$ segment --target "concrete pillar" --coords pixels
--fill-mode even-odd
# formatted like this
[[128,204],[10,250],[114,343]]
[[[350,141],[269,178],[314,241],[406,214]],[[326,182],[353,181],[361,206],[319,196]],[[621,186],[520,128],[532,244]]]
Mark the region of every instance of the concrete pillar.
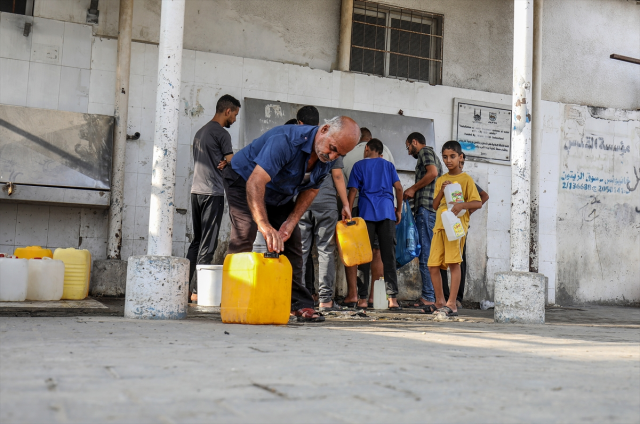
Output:
[[155,319],[180,319],[186,317],[187,306],[189,263],[188,259],[171,256],[172,246],[173,220],[175,208],[175,171],[176,165],[182,54],[185,0],[162,0],[158,69],[154,144],[149,231],[148,255],[129,257],[127,273],[127,288],[125,306],[125,317],[130,318]]
[[128,115],[128,105],[131,49],[133,5],[133,0],[120,0],[117,57],[115,106],[115,131],[112,168],[111,195],[111,202],[109,210],[109,220],[107,254],[108,259],[121,259],[122,233],[122,220],[124,200],[125,157]]
[[120,0],[117,55],[115,106],[114,114],[115,118],[115,132],[112,164],[111,193],[111,201],[109,209],[107,252],[107,260],[94,260],[90,296],[119,296],[123,294],[126,281],[126,272],[127,262],[121,260],[121,250],[123,237],[122,228],[124,197],[125,159],[128,116],[129,81],[130,76],[133,0]]
[[512,112],[513,124],[512,130],[511,167],[512,173],[511,226],[510,230],[511,238],[510,250],[511,260],[511,272],[497,273],[495,277],[495,287],[494,298],[495,304],[494,321],[504,323],[545,323],[545,301],[546,279],[543,275],[529,272],[530,259],[531,217],[531,121],[536,118],[532,113],[533,31],[534,0],[514,0],[514,31]]
[[340,34],[338,53],[338,71],[349,71],[351,47],[352,26],[353,6],[353,0],[342,0],[341,11]]

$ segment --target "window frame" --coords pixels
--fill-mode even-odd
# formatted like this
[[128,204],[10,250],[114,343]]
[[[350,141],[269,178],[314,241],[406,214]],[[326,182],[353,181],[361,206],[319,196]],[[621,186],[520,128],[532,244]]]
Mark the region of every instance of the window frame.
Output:
[[[365,0],[355,0],[353,6],[351,21],[352,26],[349,50],[349,71],[351,72],[417,82],[422,82],[437,85],[442,85],[442,73],[444,26],[444,15],[393,6],[382,3]],[[407,77],[402,77],[395,75],[390,75],[391,54],[398,56],[412,57],[421,61],[424,60],[429,62],[428,75],[429,79],[435,74],[435,83],[420,79],[410,78],[407,68]],[[429,48],[429,57],[423,57],[391,50],[392,31],[404,32],[421,36],[426,36],[430,37]],[[353,23],[358,23],[378,28],[382,28],[385,32],[385,45],[383,50],[353,44]],[[351,69],[353,52],[354,48],[379,52],[383,53],[384,63],[382,75],[375,73]],[[430,26],[430,34],[399,28],[393,28],[391,24],[393,19]],[[354,20],[355,14],[380,18],[380,14],[384,14],[385,26]],[[440,45],[438,50],[438,39],[440,39]],[[438,70],[438,62],[440,65]]]

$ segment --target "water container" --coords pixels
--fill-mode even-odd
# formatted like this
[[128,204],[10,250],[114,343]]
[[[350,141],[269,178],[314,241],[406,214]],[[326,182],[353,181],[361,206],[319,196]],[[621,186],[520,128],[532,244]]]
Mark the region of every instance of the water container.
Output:
[[197,279],[197,304],[200,306],[221,306],[222,286],[223,265],[204,265],[196,265]]
[[373,283],[373,309],[388,309],[388,302],[386,292],[386,285],[384,279],[381,278]]
[[24,259],[43,258],[44,257],[53,258],[53,252],[49,249],[45,249],[39,246],[30,246],[23,248],[16,248],[13,255],[19,258]]
[[345,266],[349,267],[361,264],[372,262],[372,251],[366,224],[362,218],[357,217],[352,220],[346,222],[341,220],[337,223],[336,230],[336,236],[339,255]]
[[80,300],[85,299],[88,295],[90,281],[91,261],[91,253],[87,250],[80,250],[72,248],[63,249],[58,247],[53,254],[53,259],[63,261],[65,266],[64,277],[64,286],[62,299],[75,300]]
[[28,260],[28,279],[27,300],[37,300],[41,301],[60,300],[63,294],[64,282],[64,274],[65,268],[64,263],[60,260],[54,260],[46,257],[41,259],[32,259]]
[[6,256],[0,258],[0,301],[6,302],[23,301],[26,299],[28,283],[28,259],[20,259]]
[[464,237],[465,233],[464,228],[459,218],[454,215],[453,213],[448,210],[443,211],[441,217],[443,226],[448,240],[450,241],[454,241]]
[[[446,186],[444,190],[444,197],[447,204],[448,210],[451,210],[454,205],[451,202],[455,203],[464,202],[464,199],[461,186],[457,183],[453,183]],[[466,212],[465,208],[457,214],[457,217],[462,217]]]
[[291,307],[292,268],[288,259],[283,255],[272,253],[247,252],[247,253],[230,254],[226,256],[223,267],[221,307],[221,315],[223,323],[262,324],[286,324],[289,319]]

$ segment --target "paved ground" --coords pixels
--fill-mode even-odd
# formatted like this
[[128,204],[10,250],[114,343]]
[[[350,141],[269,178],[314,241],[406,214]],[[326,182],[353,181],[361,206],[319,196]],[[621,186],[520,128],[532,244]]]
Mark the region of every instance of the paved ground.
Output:
[[333,316],[323,325],[253,326],[224,325],[211,310],[192,308],[189,320],[174,322],[135,321],[107,315],[35,317],[0,317],[0,423],[93,422],[160,423],[238,423],[261,422],[286,423],[364,422],[375,423],[420,422],[510,423],[517,422],[640,422],[640,308],[585,307],[548,309],[547,326],[496,325],[492,321],[492,311],[463,310],[462,321],[435,322],[423,316],[407,314],[371,314],[367,317]]

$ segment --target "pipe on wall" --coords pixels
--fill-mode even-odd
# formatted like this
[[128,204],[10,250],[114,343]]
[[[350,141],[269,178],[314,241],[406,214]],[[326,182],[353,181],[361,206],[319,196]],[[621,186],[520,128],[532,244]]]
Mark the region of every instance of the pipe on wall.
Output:
[[114,117],[115,115],[115,131],[112,166],[111,197],[111,202],[109,210],[109,220],[107,250],[107,259],[121,259],[122,236],[122,228],[124,200],[125,158],[127,133],[129,88],[131,53],[133,0],[120,0],[117,54],[116,87]]
[[338,71],[349,71],[351,46],[352,27],[353,5],[353,0],[342,0],[341,10],[340,33],[338,52]]

